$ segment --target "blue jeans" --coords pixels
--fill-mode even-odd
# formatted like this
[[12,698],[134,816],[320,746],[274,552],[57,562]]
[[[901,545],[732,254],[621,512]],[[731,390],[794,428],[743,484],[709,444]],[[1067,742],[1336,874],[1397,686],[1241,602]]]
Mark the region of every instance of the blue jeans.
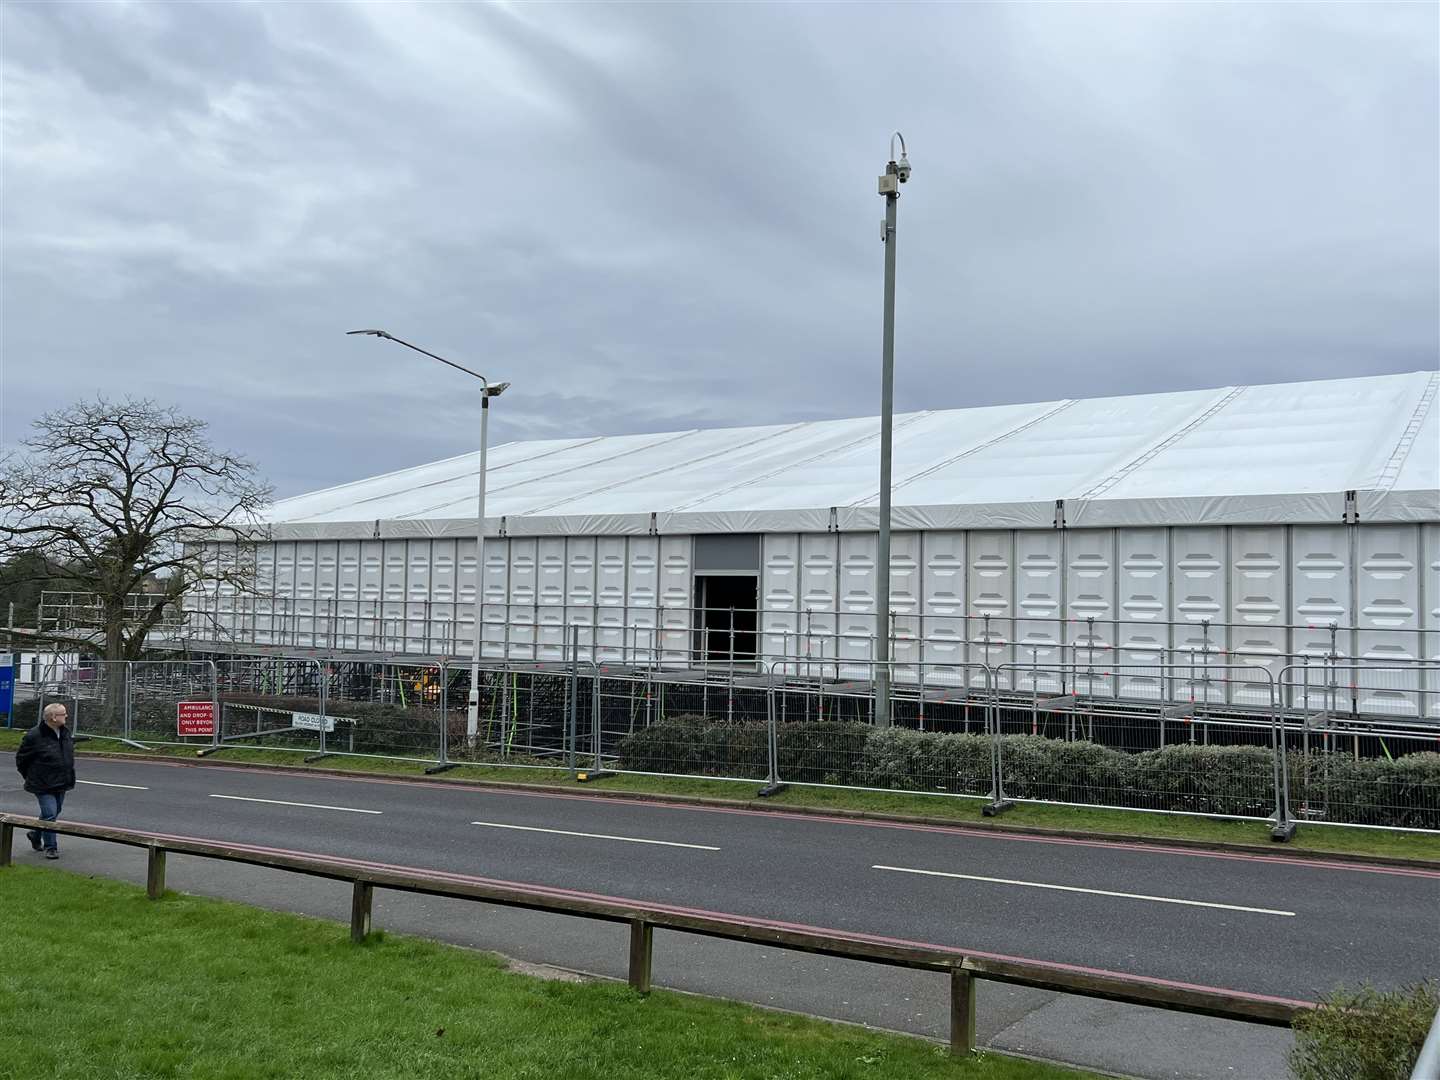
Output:
[[[65,797],[65,791],[54,793],[40,793],[36,795],[39,805],[39,819],[49,821],[58,820]],[[47,830],[41,833],[30,832],[26,835],[33,841],[38,834],[43,848],[51,850],[58,850],[57,833]]]

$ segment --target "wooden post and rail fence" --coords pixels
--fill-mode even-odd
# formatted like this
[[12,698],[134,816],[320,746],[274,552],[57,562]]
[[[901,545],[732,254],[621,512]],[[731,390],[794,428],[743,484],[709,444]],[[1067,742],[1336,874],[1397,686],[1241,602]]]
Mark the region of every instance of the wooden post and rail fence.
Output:
[[360,942],[370,933],[374,890],[383,889],[467,900],[621,924],[629,927],[628,984],[642,995],[650,990],[655,929],[948,975],[950,986],[950,1049],[955,1055],[969,1054],[975,1047],[976,980],[982,980],[1263,1025],[1290,1027],[1295,1017],[1314,1007],[1313,1003],[1176,984],[1163,980],[1026,961],[1010,960],[832,930],[772,925],[761,920],[683,912],[641,903],[571,895],[542,887],[495,883],[442,872],[400,869],[343,858],[298,854],[80,823],[42,821],[22,815],[0,814],[0,868],[11,866],[15,830],[47,829],[61,834],[141,848],[147,852],[147,896],[158,900],[165,890],[167,852],[276,869],[352,883],[350,928],[352,941]]

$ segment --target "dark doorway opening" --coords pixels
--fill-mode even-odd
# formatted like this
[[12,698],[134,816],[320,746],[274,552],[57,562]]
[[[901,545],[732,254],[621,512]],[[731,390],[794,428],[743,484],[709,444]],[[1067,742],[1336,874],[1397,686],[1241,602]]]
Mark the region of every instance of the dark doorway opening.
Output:
[[727,574],[723,575],[697,575],[695,579],[696,599],[694,652],[710,662],[752,662],[756,659],[757,636],[758,579],[756,575]]

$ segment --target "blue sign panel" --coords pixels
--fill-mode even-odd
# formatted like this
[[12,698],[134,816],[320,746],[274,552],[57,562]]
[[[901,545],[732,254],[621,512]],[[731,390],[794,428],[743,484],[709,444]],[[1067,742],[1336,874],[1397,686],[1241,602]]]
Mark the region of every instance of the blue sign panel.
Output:
[[15,671],[14,664],[15,658],[13,654],[0,654],[0,712],[7,716],[7,726],[11,726],[9,721],[13,711],[13,700]]

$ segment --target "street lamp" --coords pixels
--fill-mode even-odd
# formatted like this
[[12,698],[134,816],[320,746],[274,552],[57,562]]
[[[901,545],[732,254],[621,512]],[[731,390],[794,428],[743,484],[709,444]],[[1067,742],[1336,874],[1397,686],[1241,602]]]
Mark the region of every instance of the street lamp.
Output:
[[[903,137],[898,131],[891,136],[890,159],[878,182],[879,193],[886,200],[886,215],[882,239],[886,247],[885,253],[879,511],[877,565],[877,615],[875,693],[875,717],[878,728],[891,726],[890,611],[891,490],[893,410],[894,326],[897,206],[900,185],[909,181],[911,173]],[[898,163],[895,159],[895,144],[898,139],[901,151]]]
[[434,359],[481,381],[483,385],[476,535],[477,547],[472,657],[467,719],[467,738],[472,744],[477,736],[480,700],[479,691],[479,669],[481,656],[483,563],[483,547],[485,527],[489,403],[492,397],[497,397],[509,387],[509,382],[493,383],[477,372],[432,353],[379,329],[351,330],[347,335],[367,335],[389,340]]

